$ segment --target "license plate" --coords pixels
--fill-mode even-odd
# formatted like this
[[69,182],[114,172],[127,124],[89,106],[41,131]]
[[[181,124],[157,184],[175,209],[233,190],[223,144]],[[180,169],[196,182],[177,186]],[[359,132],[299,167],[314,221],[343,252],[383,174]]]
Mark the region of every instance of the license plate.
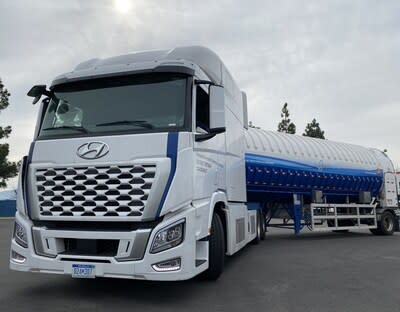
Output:
[[77,278],[95,278],[95,265],[87,264],[73,264],[72,267],[72,277]]

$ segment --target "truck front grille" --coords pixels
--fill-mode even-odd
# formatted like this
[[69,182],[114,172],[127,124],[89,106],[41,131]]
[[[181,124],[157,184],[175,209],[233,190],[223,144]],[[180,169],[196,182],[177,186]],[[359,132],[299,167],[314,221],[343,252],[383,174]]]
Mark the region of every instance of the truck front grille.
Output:
[[37,193],[41,216],[70,216],[115,217],[122,216],[138,217],[142,216],[156,173],[156,164],[136,165],[96,166],[57,167],[51,168],[38,168],[35,172],[35,180]]

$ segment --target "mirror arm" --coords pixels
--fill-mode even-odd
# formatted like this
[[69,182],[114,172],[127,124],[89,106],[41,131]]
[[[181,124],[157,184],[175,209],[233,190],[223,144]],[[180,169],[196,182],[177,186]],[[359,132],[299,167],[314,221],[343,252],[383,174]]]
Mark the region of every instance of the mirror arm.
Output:
[[46,89],[46,85],[36,85],[32,87],[27,94],[29,96],[34,98],[33,102],[31,103],[35,104],[39,101],[42,95],[49,96],[47,97],[52,97],[53,95],[53,91],[49,90]]
[[198,142],[205,141],[214,137],[215,135],[216,137],[216,133],[206,133],[204,134],[195,134],[195,141]]
[[218,127],[220,128],[216,128],[210,129],[208,133],[200,134],[195,134],[195,141],[200,142],[200,141],[204,141],[212,138],[218,134],[223,133],[227,130],[226,129],[225,127]]
[[224,86],[215,83],[211,81],[205,80],[194,80],[194,84],[197,85],[205,84],[210,85],[221,87],[222,87]]
[[39,95],[35,97],[32,103],[34,105],[40,100],[42,95],[43,95],[47,96],[48,97],[43,100],[44,102],[45,100],[50,98],[54,95],[53,94],[51,91],[47,91],[47,90],[41,95]]
[[49,90],[44,90],[43,93],[43,95],[50,97],[53,95],[53,92]]
[[214,128],[210,129],[210,131],[209,132],[213,134],[225,133],[224,132],[226,131],[226,127],[217,127],[219,128]]

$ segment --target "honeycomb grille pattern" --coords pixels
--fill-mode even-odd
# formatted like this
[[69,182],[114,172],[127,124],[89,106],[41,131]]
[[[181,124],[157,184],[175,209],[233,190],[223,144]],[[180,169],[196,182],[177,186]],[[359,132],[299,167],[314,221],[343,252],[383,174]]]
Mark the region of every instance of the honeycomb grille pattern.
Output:
[[133,165],[99,166],[77,167],[49,168],[36,169],[35,174],[36,187],[41,216],[51,217],[52,216],[61,216],[72,217],[76,216],[109,217],[138,217],[142,216],[156,173],[156,165],[151,164],[141,165]]

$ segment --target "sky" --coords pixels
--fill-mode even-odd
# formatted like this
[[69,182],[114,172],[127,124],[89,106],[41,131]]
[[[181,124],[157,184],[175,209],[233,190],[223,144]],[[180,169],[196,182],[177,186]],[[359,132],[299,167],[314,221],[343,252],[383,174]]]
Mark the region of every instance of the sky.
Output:
[[[247,93],[250,120],[257,126],[276,131],[283,103],[288,103],[292,121],[297,125],[297,134],[302,134],[307,123],[316,118],[329,140],[339,141],[387,150],[396,167],[400,167],[400,122],[400,1],[337,0],[219,1],[85,0],[42,0],[38,1],[0,0],[0,77],[11,94],[9,108],[0,113],[0,125],[12,125],[14,131],[7,141],[11,148],[9,159],[16,161],[26,155],[33,136],[38,106],[33,106],[26,94],[33,84],[50,84],[53,78],[59,74],[70,71],[79,63],[88,59],[107,57],[136,51],[171,48],[188,45],[202,45],[211,48],[222,58],[241,89]],[[9,186],[14,188],[16,179],[11,179]]]

